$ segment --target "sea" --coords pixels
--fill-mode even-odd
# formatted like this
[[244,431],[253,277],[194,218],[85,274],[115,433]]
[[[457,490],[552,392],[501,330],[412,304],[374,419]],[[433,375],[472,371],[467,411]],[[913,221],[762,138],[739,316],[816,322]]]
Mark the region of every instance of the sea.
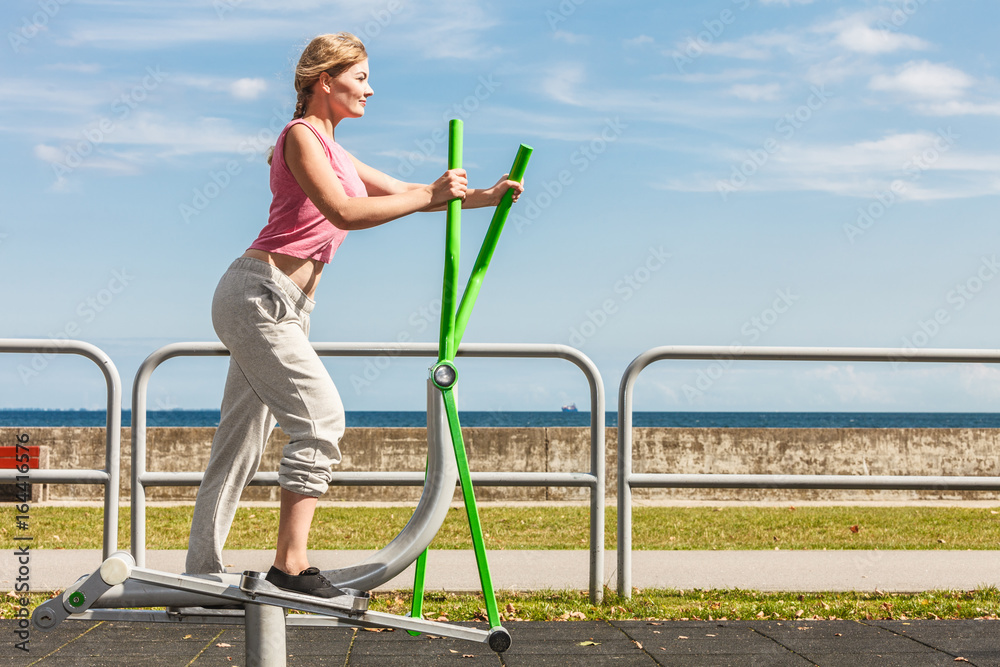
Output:
[[[675,411],[647,412],[635,411],[633,415],[633,427],[790,428],[1000,428],[1000,413],[852,412],[685,412]],[[590,412],[532,411],[459,411],[461,425],[468,427],[531,427],[590,426]],[[106,419],[104,410],[0,409],[0,427],[72,427],[105,426]],[[347,411],[347,427],[418,427],[426,425],[426,414],[420,411]],[[147,427],[216,427],[219,421],[219,410],[157,410],[147,412]],[[617,427],[617,412],[606,412],[605,426]],[[131,426],[131,411],[122,411],[122,426]]]

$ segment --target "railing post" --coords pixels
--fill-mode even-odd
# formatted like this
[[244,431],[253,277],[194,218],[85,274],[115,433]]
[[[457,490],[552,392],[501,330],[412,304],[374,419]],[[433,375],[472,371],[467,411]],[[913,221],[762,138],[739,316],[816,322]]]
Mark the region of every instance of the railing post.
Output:
[[[0,339],[0,353],[78,354],[92,360],[101,370],[107,386],[105,450],[105,470],[55,471],[29,471],[29,482],[37,480],[37,483],[70,483],[101,484],[105,487],[104,496],[103,555],[105,559],[117,550],[120,473],[121,403],[122,392],[120,376],[116,367],[108,355],[92,344],[76,340],[26,339]],[[0,471],[0,481],[15,480],[14,471]]]
[[737,360],[864,362],[1000,363],[1000,350],[860,348],[780,347],[743,348],[737,351],[725,346],[664,346],[649,349],[636,357],[625,372],[619,387],[618,514],[618,593],[625,597],[631,597],[631,490],[634,485],[641,488],[763,488],[786,489],[925,489],[1000,490],[1000,477],[918,476],[785,475],[743,474],[632,474],[632,397],[635,381],[642,370],[655,361],[685,359],[716,359],[723,356]]
[[[480,344],[472,343],[459,346],[456,356],[514,358],[563,358],[581,369],[588,381],[591,393],[591,452],[589,473],[472,473],[473,484],[496,486],[552,486],[587,487],[591,490],[589,599],[596,605],[603,599],[605,478],[605,398],[602,378],[595,364],[580,351],[568,346],[555,344]],[[133,384],[132,476],[131,551],[138,567],[144,567],[146,538],[145,523],[145,490],[147,486],[183,486],[200,484],[203,472],[158,473],[146,471],[146,400],[148,383],[153,370],[168,359],[179,356],[229,356],[226,348],[219,342],[169,344],[151,353],[140,367]],[[436,357],[438,346],[432,343],[314,343],[313,347],[320,356],[365,356]],[[335,473],[333,481],[351,485],[378,484],[421,486],[424,477],[417,473],[367,473]],[[250,483],[254,485],[276,485],[277,473],[258,472]]]

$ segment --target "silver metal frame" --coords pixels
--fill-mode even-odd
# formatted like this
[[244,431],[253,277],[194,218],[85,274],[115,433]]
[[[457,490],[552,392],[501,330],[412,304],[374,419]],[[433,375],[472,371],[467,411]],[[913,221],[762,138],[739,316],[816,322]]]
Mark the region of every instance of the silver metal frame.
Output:
[[[456,356],[516,358],[561,358],[572,362],[584,372],[591,390],[591,469],[589,473],[530,473],[490,472],[472,473],[472,483],[482,486],[544,486],[589,487],[591,494],[590,515],[590,600],[596,604],[603,599],[605,455],[605,400],[601,375],[591,360],[578,350],[564,345],[500,344],[463,344]],[[194,486],[200,484],[204,472],[146,472],[146,400],[148,383],[154,369],[168,359],[181,356],[228,356],[228,350],[220,343],[173,343],[154,351],[140,366],[133,385],[132,406],[132,501],[131,521],[132,551],[137,567],[143,567],[145,560],[145,487],[150,486]],[[322,356],[365,356],[438,357],[438,346],[434,343],[314,343],[313,348]],[[331,485],[372,485],[423,486],[425,479],[424,473],[404,472],[358,472],[354,473],[335,473]],[[251,485],[277,485],[277,473],[258,473],[251,480]]]
[[617,588],[620,596],[631,597],[632,488],[725,488],[915,490],[1000,490],[1000,477],[974,476],[889,476],[726,474],[633,474],[632,469],[632,397],[634,385],[641,371],[655,361],[685,359],[772,360],[859,362],[1000,363],[1000,350],[857,348],[763,347],[735,349],[725,346],[662,346],[645,351],[634,359],[622,376],[618,399],[618,511]]
[[[104,486],[104,517],[103,558],[108,558],[111,553],[117,551],[117,539],[120,469],[121,411],[122,388],[118,370],[108,355],[92,344],[75,340],[29,339],[0,339],[0,353],[78,354],[91,360],[102,370],[107,386],[105,470],[31,470],[27,473],[28,483],[49,484],[99,484]],[[15,470],[0,470],[0,483],[15,483],[22,474]]]
[[[243,624],[247,635],[245,650],[247,664],[274,667],[286,665],[285,637],[287,625],[338,626],[373,628],[393,628],[488,643],[497,629],[485,630],[368,610],[368,594],[351,589],[342,596],[326,599],[282,590],[252,575],[225,573],[193,576],[168,573],[138,567],[129,552],[115,552],[91,575],[82,577],[59,596],[38,605],[31,617],[37,629],[50,630],[66,619],[154,622]],[[116,608],[115,604],[169,607],[165,612]],[[216,605],[229,602],[239,607],[235,609],[208,609],[196,605]],[[307,618],[285,617],[287,609],[308,612]]]

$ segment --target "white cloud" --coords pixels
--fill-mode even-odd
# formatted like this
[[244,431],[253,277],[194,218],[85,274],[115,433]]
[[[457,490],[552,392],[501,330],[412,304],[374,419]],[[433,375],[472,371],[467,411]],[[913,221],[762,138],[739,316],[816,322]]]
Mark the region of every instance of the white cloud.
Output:
[[942,116],[987,115],[1000,116],[1000,102],[980,103],[952,100],[944,102],[930,103],[918,105],[917,110],[927,115]]
[[769,84],[738,84],[731,87],[728,92],[732,95],[738,98],[754,102],[761,101],[774,101],[778,99],[781,88],[780,84],[774,83]]
[[771,32],[751,35],[735,41],[726,42],[698,43],[692,39],[678,47],[677,52],[684,53],[686,48],[694,48],[696,52],[700,50],[709,55],[729,57],[746,60],[764,60],[769,59],[777,52],[783,52],[789,54],[795,54],[801,52],[804,46],[798,35],[781,32]]
[[943,100],[961,96],[976,80],[960,70],[947,66],[924,61],[912,61],[907,63],[894,75],[875,75],[869,83],[869,88],[876,91],[893,92],[920,98],[935,98]]
[[922,50],[930,48],[930,44],[922,39],[895,31],[878,29],[870,26],[883,14],[875,10],[855,13],[836,20],[823,22],[811,26],[751,34],[728,41],[706,37],[704,31],[676,43],[672,49],[663,53],[669,58],[696,58],[706,55],[736,58],[744,60],[767,60],[782,55],[798,58],[806,57],[821,58],[825,62],[845,52],[867,55],[891,53],[903,50]]
[[548,96],[556,101],[575,106],[585,106],[586,102],[581,98],[576,89],[584,79],[584,65],[579,63],[563,64],[550,69],[542,84],[543,89]]
[[624,40],[624,45],[627,47],[640,47],[647,44],[652,44],[656,41],[650,36],[644,34],[636,37]]
[[238,99],[247,100],[257,99],[261,94],[267,90],[267,82],[261,78],[241,78],[230,84],[229,89],[232,95]]
[[[172,3],[90,0],[86,4],[118,10],[111,20],[100,18],[77,21],[58,42],[60,46],[90,46],[98,48],[146,51],[193,43],[226,43],[299,42],[306,34],[317,34],[317,12],[322,21],[334,20],[330,30],[347,30],[355,33],[368,45],[378,36],[380,48],[400,49],[432,59],[480,59],[500,53],[501,48],[485,36],[500,23],[495,11],[482,5],[482,0],[437,0],[432,3],[387,3],[383,0],[245,0],[211,3],[204,0],[178,0]],[[178,10],[177,5],[183,1],[191,6]],[[382,39],[391,33],[392,39]]]
[[199,42],[221,43],[226,42],[250,42],[266,40],[299,38],[302,26],[294,21],[272,17],[234,16],[218,21],[212,12],[211,18],[174,18],[158,17],[154,20],[149,17],[131,19],[122,17],[109,21],[79,22],[69,32],[69,36],[58,40],[60,46],[91,46],[96,48],[146,51]]
[[405,4],[406,9],[392,19],[393,49],[402,49],[429,59],[454,59],[463,60],[482,59],[497,55],[502,49],[487,36],[498,34],[493,30],[499,23],[496,13],[482,5],[480,0],[440,0],[429,6],[413,7]]
[[92,74],[101,72],[103,68],[101,65],[93,63],[57,63],[43,66],[43,69],[53,71],[61,71],[85,74]]
[[64,152],[57,148],[43,144],[40,144],[35,146],[34,150],[35,156],[43,161],[51,163],[59,163],[64,157]]
[[761,69],[740,68],[736,69],[726,69],[716,72],[702,72],[682,74],[668,73],[656,75],[651,78],[655,80],[678,81],[685,83],[729,83],[735,81],[744,81],[763,76],[774,76],[771,72]]
[[[975,197],[1000,193],[1000,180],[994,175],[1000,172],[1000,156],[984,153],[979,154],[960,150],[961,135],[951,134],[949,129],[939,134],[930,132],[894,133],[881,138],[840,145],[810,145],[799,143],[788,144],[772,155],[766,165],[750,178],[740,190],[748,192],[817,191],[849,197],[870,198],[877,192],[886,192],[897,180],[903,185],[902,192],[896,190],[900,200],[923,201]],[[668,179],[652,186],[658,189],[697,192],[717,192],[721,176],[747,159],[746,151],[735,150],[719,156],[728,166],[721,167],[716,174]]]
[[853,365],[849,364],[845,366],[838,366],[830,365],[805,374],[821,379],[834,394],[840,403],[847,405],[861,403],[872,405],[891,405],[896,401],[892,389],[884,386],[883,377],[875,371],[857,371]]
[[870,17],[866,12],[833,22],[824,27],[818,29],[822,32],[835,32],[834,43],[839,45],[851,51],[867,54],[877,54],[890,53],[902,50],[923,50],[929,48],[929,43],[917,37],[883,29],[872,28],[869,24]]
[[560,30],[558,30],[553,34],[553,38],[559,41],[569,44],[586,44],[590,43],[591,39],[588,35],[582,35]]

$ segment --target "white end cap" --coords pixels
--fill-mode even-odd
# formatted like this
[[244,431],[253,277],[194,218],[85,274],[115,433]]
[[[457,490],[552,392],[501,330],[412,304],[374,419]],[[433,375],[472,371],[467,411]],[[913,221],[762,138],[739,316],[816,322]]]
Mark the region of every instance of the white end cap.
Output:
[[126,552],[116,552],[109,557],[102,565],[100,569],[100,575],[106,584],[113,586],[120,584],[129,578],[131,570],[134,565],[134,559]]

